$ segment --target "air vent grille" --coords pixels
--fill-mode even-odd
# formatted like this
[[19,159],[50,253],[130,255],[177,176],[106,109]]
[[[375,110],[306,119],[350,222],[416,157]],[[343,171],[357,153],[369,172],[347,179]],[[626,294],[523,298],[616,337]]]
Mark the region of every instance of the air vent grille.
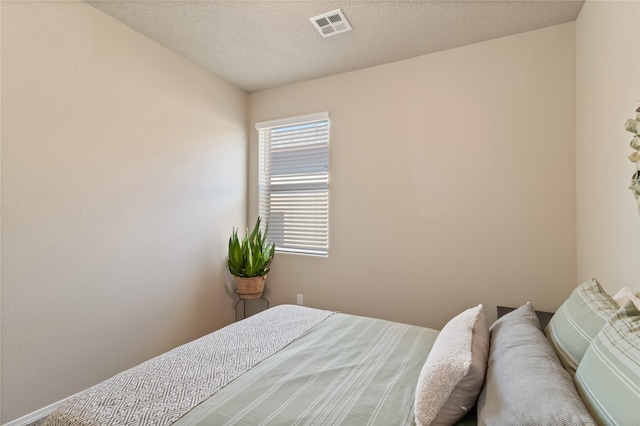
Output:
[[336,9],[336,10],[329,12],[310,18],[310,21],[324,38],[344,32],[352,30],[351,26],[347,20],[341,9]]

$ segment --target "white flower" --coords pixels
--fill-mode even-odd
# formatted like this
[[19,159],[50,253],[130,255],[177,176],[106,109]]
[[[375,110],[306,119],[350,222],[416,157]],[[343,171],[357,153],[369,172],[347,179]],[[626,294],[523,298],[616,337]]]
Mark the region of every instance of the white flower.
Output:
[[629,155],[628,157],[630,161],[636,163],[640,162],[640,152],[636,151]]
[[631,140],[630,144],[631,148],[636,150],[640,150],[640,136],[636,136]]

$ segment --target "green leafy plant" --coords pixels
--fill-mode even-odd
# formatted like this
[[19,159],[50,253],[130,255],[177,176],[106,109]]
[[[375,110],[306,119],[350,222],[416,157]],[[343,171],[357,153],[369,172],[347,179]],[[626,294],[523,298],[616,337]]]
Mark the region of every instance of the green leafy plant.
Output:
[[633,139],[631,140],[630,145],[634,152],[628,157],[631,162],[635,163],[636,169],[631,179],[631,184],[629,188],[633,193],[638,205],[638,211],[640,215],[640,108],[636,109],[637,114],[638,113],[635,120],[631,119],[627,120],[625,124],[625,129],[634,135]]
[[231,274],[240,277],[251,277],[264,276],[269,272],[271,263],[275,252],[275,244],[267,241],[268,223],[263,234],[260,228],[261,218],[258,217],[255,225],[250,234],[248,229],[245,236],[241,241],[238,236],[238,231],[234,228],[231,236],[229,240],[228,259],[228,267]]

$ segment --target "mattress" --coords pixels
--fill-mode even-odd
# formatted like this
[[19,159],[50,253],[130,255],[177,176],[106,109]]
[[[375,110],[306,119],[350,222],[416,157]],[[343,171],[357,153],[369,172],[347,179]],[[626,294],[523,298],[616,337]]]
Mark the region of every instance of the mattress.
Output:
[[383,320],[290,305],[275,307],[217,331],[146,362],[74,396],[45,420],[44,425],[71,425],[84,426],[107,425],[266,425],[414,425],[414,394],[420,371],[438,334],[437,330]]
[[430,329],[375,319],[336,313],[326,319],[284,349],[241,376],[191,411],[175,424],[181,426],[202,424],[213,425],[335,425],[341,424],[362,425],[414,425],[413,407],[415,388],[421,368],[438,333]]

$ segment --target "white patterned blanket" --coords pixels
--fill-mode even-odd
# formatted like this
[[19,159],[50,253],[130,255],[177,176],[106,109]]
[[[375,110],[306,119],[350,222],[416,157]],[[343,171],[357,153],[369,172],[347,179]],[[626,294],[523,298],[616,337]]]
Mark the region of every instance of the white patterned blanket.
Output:
[[119,374],[76,395],[45,419],[43,425],[77,426],[144,425],[165,426],[174,422],[224,386],[263,360],[277,352],[320,322],[330,316],[333,312],[282,304],[179,347]]

